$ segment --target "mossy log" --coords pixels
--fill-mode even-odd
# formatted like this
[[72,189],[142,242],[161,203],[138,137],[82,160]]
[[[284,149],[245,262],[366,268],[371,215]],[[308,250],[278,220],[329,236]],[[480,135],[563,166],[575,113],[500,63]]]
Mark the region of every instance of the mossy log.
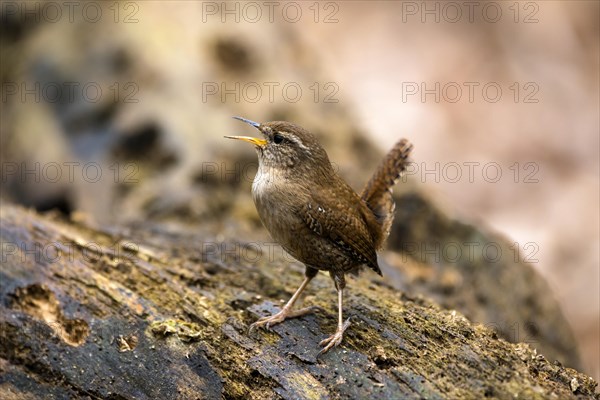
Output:
[[248,332],[248,325],[261,315],[275,311],[302,281],[302,267],[272,247],[248,241],[253,227],[234,222],[185,230],[148,222],[129,227],[93,228],[86,224],[5,204],[1,211],[2,267],[0,273],[0,395],[3,399],[82,398],[140,399],[151,398],[251,399],[404,398],[410,399],[477,398],[519,399],[554,398],[597,398],[595,381],[577,371],[549,361],[525,344],[510,344],[482,325],[472,323],[456,311],[446,310],[425,298],[392,288],[385,280],[367,272],[349,282],[344,309],[352,321],[342,345],[317,358],[320,341],[334,331],[337,317],[334,287],[326,275],[316,277],[304,302],[320,306],[321,312],[285,322],[268,331]]

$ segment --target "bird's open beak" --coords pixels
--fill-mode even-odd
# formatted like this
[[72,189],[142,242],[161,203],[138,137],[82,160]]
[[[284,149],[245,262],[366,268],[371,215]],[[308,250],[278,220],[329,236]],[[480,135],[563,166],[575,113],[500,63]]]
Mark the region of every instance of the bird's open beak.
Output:
[[258,138],[243,136],[225,136],[225,138],[235,139],[238,140],[242,140],[253,144],[259,147],[260,147],[264,146],[267,142],[267,140],[262,139]]
[[[252,137],[242,136],[225,136],[225,138],[235,139],[237,140],[241,140],[254,144],[255,146],[262,147],[267,144],[267,140]],[[260,123],[255,122],[241,117],[232,117],[235,119],[239,120],[248,124],[260,130]]]

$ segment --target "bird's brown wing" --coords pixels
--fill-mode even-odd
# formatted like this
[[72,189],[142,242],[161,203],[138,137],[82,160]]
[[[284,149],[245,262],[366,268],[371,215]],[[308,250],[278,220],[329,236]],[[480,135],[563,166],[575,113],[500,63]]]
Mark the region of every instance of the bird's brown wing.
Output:
[[[352,191],[353,197],[356,201],[356,210],[349,210],[347,205],[335,202],[337,193],[322,193],[320,189],[319,193],[314,192],[301,211],[305,223],[313,232],[330,240],[332,244],[338,247],[359,263],[365,264],[381,276],[381,271],[378,265],[375,247],[365,221],[362,217],[363,211],[359,208],[364,207],[359,197]],[[327,196],[327,201],[323,201],[322,195]]]

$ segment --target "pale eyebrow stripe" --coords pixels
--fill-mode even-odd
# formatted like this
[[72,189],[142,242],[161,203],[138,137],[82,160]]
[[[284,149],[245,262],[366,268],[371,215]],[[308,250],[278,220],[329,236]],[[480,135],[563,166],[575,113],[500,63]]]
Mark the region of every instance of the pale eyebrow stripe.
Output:
[[304,145],[304,144],[297,140],[294,136],[290,135],[290,133],[286,131],[274,131],[282,134],[283,134],[286,139],[291,141],[293,142],[300,147],[308,152],[310,152],[310,149]]

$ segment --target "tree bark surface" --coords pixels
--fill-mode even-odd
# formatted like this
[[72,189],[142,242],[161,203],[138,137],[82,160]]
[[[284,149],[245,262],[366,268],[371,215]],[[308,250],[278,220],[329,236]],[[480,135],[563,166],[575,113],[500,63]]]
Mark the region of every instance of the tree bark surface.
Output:
[[384,398],[430,399],[459,398],[538,399],[598,398],[595,382],[586,375],[548,360],[526,344],[511,344],[483,325],[472,323],[457,311],[443,309],[430,300],[395,289],[387,281],[367,272],[349,281],[344,308],[352,323],[341,346],[317,358],[320,341],[334,331],[337,320],[335,294],[331,280],[322,274],[311,283],[304,304],[322,307],[318,313],[286,321],[269,331],[248,332],[248,326],[260,316],[275,312],[301,282],[303,267],[287,258],[276,246],[259,246],[251,240],[255,225],[233,221],[184,229],[149,222],[125,227],[94,228],[76,220],[69,220],[4,204],[1,213],[2,267],[0,273],[0,392],[2,399],[81,398],[141,399],[149,398],[252,399],[278,398],[291,399]]

